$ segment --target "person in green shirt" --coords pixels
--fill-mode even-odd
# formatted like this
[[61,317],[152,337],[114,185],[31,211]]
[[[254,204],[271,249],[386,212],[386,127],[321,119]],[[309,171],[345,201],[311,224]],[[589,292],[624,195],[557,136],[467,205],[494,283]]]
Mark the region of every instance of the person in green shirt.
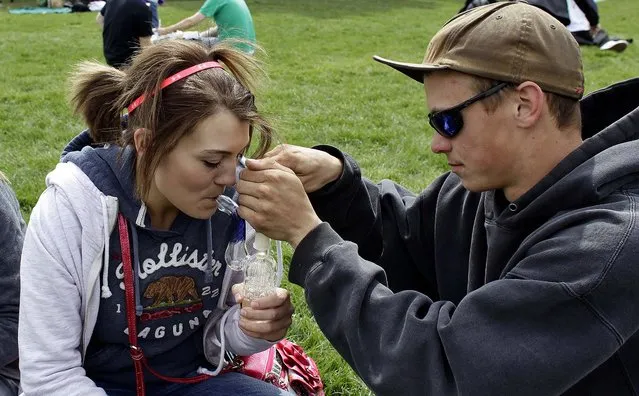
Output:
[[[179,22],[167,27],[158,28],[158,35],[164,35],[179,31],[183,31],[192,27],[204,20],[205,18],[209,18],[215,22],[216,26],[202,33],[200,37],[214,37],[218,40],[231,39],[239,39],[248,42],[255,43],[255,33],[252,16],[244,0],[206,0],[198,12],[191,16],[184,19]],[[247,52],[253,52],[249,45],[244,45],[240,44],[239,47]]]

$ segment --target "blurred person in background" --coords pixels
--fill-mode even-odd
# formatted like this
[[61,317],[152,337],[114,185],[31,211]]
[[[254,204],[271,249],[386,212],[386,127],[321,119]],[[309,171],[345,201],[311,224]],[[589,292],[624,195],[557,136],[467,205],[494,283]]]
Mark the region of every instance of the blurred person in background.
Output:
[[193,15],[167,27],[162,27],[158,29],[158,35],[165,35],[179,31],[183,31],[192,27],[198,24],[207,18],[216,24],[216,26],[201,33],[202,41],[210,45],[219,40],[234,39],[246,42],[237,44],[238,48],[248,53],[252,53],[252,48],[250,44],[256,41],[254,26],[252,16],[248,7],[244,0],[206,0],[199,10]]
[[108,0],[96,17],[96,22],[102,27],[103,45],[103,53],[108,65],[120,69],[129,65],[132,58],[138,50],[151,44],[151,38],[153,34],[153,15],[150,7],[142,0]]
[[25,227],[25,223],[21,214],[18,201],[4,174],[0,171],[0,396],[17,396],[19,388],[18,349],[19,284],[19,267]]

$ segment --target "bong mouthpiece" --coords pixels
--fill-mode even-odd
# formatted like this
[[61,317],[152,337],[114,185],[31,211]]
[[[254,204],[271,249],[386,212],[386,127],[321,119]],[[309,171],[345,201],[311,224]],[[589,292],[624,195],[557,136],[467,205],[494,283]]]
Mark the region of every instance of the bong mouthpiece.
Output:
[[232,215],[236,212],[239,205],[231,198],[225,195],[219,195],[216,200],[217,205],[219,210],[224,213],[228,215]]

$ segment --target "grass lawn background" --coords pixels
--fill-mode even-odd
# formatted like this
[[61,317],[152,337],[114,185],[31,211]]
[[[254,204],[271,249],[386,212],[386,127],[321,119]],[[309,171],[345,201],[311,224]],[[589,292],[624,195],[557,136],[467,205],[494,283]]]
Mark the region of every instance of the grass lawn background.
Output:
[[[270,77],[258,97],[258,105],[275,120],[281,141],[305,146],[323,143],[337,145],[359,160],[365,176],[375,180],[391,178],[416,191],[422,189],[437,175],[446,170],[445,158],[432,155],[429,147],[432,131],[427,125],[422,86],[387,67],[372,61],[374,54],[394,59],[419,62],[430,38],[446,20],[457,12],[464,1],[440,0],[246,0],[253,14],[258,40],[269,55],[266,60]],[[78,61],[88,59],[103,61],[100,30],[94,21],[96,13],[33,15],[10,15],[7,7],[36,6],[36,1],[10,3],[4,0],[0,13],[0,169],[12,180],[26,219],[44,187],[44,177],[55,165],[66,142],[84,128],[81,120],[73,116],[67,104],[67,71]],[[324,338],[306,308],[301,288],[285,284],[292,291],[297,310],[295,321],[288,337],[303,345],[319,365],[329,395],[367,395],[368,391]],[[621,54],[600,51],[596,48],[582,48],[587,92],[639,75],[639,48],[634,44]],[[607,0],[599,4],[602,25],[613,35],[639,38],[639,3],[635,0]],[[159,10],[163,25],[171,24],[198,11],[201,2],[168,0]]]

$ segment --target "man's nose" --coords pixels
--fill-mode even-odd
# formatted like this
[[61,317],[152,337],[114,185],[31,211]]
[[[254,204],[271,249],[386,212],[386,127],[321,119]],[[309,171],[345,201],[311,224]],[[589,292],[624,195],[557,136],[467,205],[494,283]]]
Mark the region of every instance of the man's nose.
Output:
[[451,140],[440,135],[439,133],[435,132],[431,141],[431,150],[437,154],[450,152],[451,148]]

